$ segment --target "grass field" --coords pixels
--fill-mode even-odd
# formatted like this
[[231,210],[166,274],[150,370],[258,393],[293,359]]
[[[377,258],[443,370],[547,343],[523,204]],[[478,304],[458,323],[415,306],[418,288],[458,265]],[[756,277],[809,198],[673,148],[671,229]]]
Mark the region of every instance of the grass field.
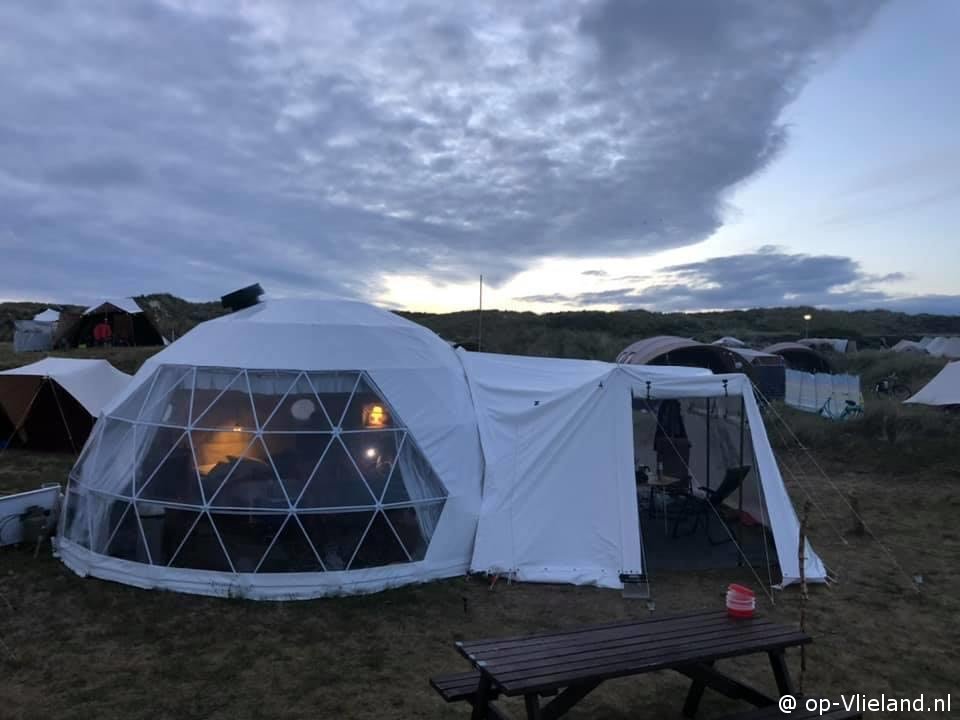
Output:
[[[482,579],[456,579],[360,597],[278,604],[212,599],[137,589],[75,576],[45,551],[36,560],[28,549],[0,549],[0,717],[11,720],[47,717],[110,720],[137,718],[424,718],[467,717],[462,708],[444,705],[426,685],[431,673],[466,668],[453,649],[453,641],[648,615],[645,602],[621,599],[619,592],[566,586],[499,584],[491,591]],[[797,503],[810,492],[827,513],[812,512],[812,538],[818,551],[839,576],[835,586],[812,588],[806,627],[817,638],[808,653],[807,690],[836,696],[844,692],[942,695],[955,690],[960,671],[957,618],[960,613],[960,531],[960,472],[956,468],[912,476],[838,472],[831,480],[845,491],[856,491],[864,518],[895,556],[896,565],[874,539],[847,533],[852,523],[838,494],[814,473],[789,477]],[[664,674],[609,682],[582,704],[573,718],[601,718],[678,717],[686,684],[677,674]],[[672,573],[652,577],[657,614],[722,605],[726,583],[738,580],[758,585],[747,569],[738,572]],[[65,475],[71,460],[9,451],[0,460],[0,491],[22,490]],[[789,589],[762,603],[765,612],[791,624],[799,621],[799,591]],[[726,666],[757,685],[774,691],[766,666],[756,661],[729,661]],[[708,693],[701,717],[715,717],[734,706]],[[924,578],[917,594],[904,573]],[[781,458],[795,473],[800,457]]]
[[[8,548],[0,549],[0,719],[23,720],[46,717],[109,720],[136,718],[467,718],[465,708],[445,705],[426,685],[430,674],[467,668],[452,647],[455,640],[517,633],[648,615],[646,602],[623,599],[619,592],[586,588],[498,583],[492,591],[484,580],[460,578],[366,596],[291,603],[221,600],[141,590],[74,575],[48,553]],[[803,455],[782,441],[777,452],[797,507],[812,496],[811,535],[815,547],[839,579],[835,585],[812,587],[806,627],[814,636],[804,680],[807,692],[838,697],[840,693],[938,697],[952,691],[957,704],[960,649],[960,467],[956,420],[938,413],[910,411],[906,428],[889,439],[887,424],[840,427],[816,417],[791,418],[807,445],[822,441],[827,482]],[[570,718],[679,718],[687,682],[674,673],[608,682],[581,704]],[[759,585],[748,569],[737,571],[658,574],[651,578],[657,615],[695,608],[722,607],[724,587],[733,580]],[[7,450],[0,457],[0,493],[34,488],[47,481],[64,481],[72,459]],[[790,624],[799,622],[800,594],[794,587],[761,602],[764,612]],[[760,661],[725,662],[725,669],[773,693],[769,669]],[[863,518],[878,538],[849,532],[853,524],[842,494],[856,493]],[[710,719],[738,707],[707,691],[700,717]],[[118,350],[110,358],[129,372],[146,356],[140,350]],[[918,593],[910,583],[913,576],[923,578]],[[799,658],[790,659],[798,678]]]

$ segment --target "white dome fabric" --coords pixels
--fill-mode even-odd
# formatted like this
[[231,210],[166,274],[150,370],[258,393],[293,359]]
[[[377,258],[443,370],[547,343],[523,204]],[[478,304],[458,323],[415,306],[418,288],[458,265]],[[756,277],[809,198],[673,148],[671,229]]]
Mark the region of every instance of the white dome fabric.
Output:
[[146,362],[125,394],[107,407],[71,476],[59,553],[74,571],[143,586],[217,595],[236,594],[259,599],[295,599],[345,592],[362,592],[462,573],[468,568],[479,507],[482,461],[472,405],[461,365],[449,345],[425,328],[363,303],[335,299],[311,302],[268,302],[203,324]]

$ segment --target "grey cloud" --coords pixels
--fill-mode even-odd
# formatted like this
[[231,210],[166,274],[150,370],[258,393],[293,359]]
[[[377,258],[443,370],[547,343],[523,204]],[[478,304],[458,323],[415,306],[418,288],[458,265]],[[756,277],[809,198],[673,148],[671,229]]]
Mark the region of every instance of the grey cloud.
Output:
[[144,182],[146,175],[141,167],[131,160],[125,158],[96,157],[52,168],[45,173],[44,177],[52,183],[70,185],[89,188],[126,187],[134,186]]
[[960,314],[960,295],[898,296],[876,286],[904,279],[901,272],[878,277],[863,272],[858,262],[848,257],[791,254],[772,246],[766,246],[753,253],[713,258],[700,262],[681,264],[665,268],[659,282],[640,288],[622,286],[605,290],[575,294],[531,295],[519,300],[579,307],[600,306],[635,307],[663,311],[683,311],[737,309],[780,306],[820,306],[841,309],[877,308],[916,313]]
[[609,274],[606,271],[597,269],[592,269],[588,270],[581,271],[581,275],[585,276],[600,277],[605,277]]
[[[0,287],[12,294],[98,294],[165,290],[202,298],[256,279],[278,294],[322,290],[357,295],[379,295],[384,273],[413,273],[448,282],[471,278],[480,270],[495,285],[546,257],[636,255],[698,242],[722,225],[723,198],[731,187],[762,169],[788,141],[778,115],[806,81],[813,65],[865,26],[877,2],[816,0],[785,4],[762,0],[696,3],[696,13],[668,4],[564,0],[508,4],[419,2],[319,5],[284,0],[235,6],[210,0],[93,1],[81,3],[2,3],[0,17],[5,72],[0,77],[4,114],[0,132],[0,230],[22,239],[0,268]],[[110,266],[83,258],[91,246]]]

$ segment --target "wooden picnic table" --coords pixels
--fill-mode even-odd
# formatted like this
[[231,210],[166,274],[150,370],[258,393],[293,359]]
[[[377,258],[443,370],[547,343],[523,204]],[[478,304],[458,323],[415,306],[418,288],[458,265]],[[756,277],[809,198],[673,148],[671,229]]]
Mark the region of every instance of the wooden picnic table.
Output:
[[[473,680],[475,691],[446,698],[465,700],[473,705],[472,719],[507,717],[494,701],[500,696],[523,696],[528,720],[548,720],[562,716],[606,680],[667,669],[671,669],[693,680],[683,707],[684,715],[693,718],[706,687],[731,698],[742,699],[759,708],[775,704],[775,699],[719,671],[714,665],[721,659],[761,653],[767,654],[779,694],[795,694],[785,657],[785,649],[810,643],[813,639],[797,629],[757,616],[747,619],[731,619],[725,611],[701,611],[680,615],[646,618],[528,636],[455,643],[458,650],[478,671]],[[435,688],[444,695],[443,677],[432,680]],[[471,682],[466,674],[460,674],[460,683]],[[554,696],[542,707],[541,697]]]

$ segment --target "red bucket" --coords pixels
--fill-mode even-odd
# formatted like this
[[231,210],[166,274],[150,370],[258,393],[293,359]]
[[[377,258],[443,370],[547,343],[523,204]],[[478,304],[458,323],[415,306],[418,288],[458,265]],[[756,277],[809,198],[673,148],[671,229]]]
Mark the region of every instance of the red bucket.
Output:
[[726,595],[726,605],[729,616],[737,618],[748,618],[754,616],[755,606],[755,594],[750,588],[737,584],[731,584]]

